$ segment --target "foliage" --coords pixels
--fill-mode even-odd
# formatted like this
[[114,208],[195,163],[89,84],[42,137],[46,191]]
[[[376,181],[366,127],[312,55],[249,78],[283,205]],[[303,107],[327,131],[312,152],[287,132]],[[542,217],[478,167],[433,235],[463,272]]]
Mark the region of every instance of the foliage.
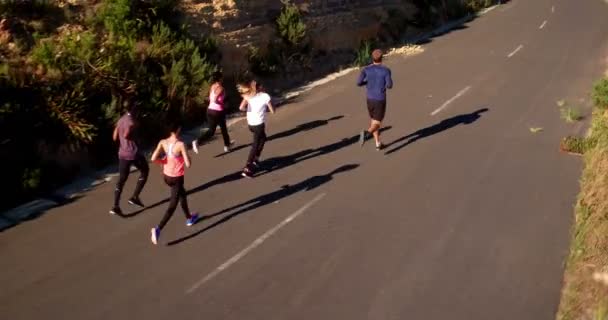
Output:
[[605,185],[608,178],[608,116],[605,111],[606,106],[603,102],[608,100],[608,92],[605,88],[605,81],[600,81],[594,86],[593,97],[595,104],[591,126],[588,136],[584,138],[576,137],[565,138],[562,142],[562,149],[578,153],[584,153],[585,167],[581,180],[581,191],[579,195],[575,213],[575,222],[572,229],[570,252],[567,261],[562,296],[558,312],[557,319],[581,319],[586,318],[605,319],[607,313],[606,308],[608,304],[608,271],[606,267],[608,260],[608,236],[608,190]]
[[562,139],[560,146],[561,150],[566,152],[578,154],[584,154],[589,147],[589,143],[584,137],[569,136]]
[[592,99],[596,107],[600,109],[604,110],[608,109],[608,78],[604,78],[595,83],[592,93]]
[[[36,189],[48,186],[46,179],[53,176],[46,172],[50,165],[41,161],[42,156],[52,150],[70,150],[87,149],[93,158],[108,158],[111,146],[110,134],[114,122],[122,112],[125,100],[135,101],[140,107],[142,119],[149,128],[142,135],[143,140],[156,139],[163,131],[154,129],[153,124],[171,112],[184,118],[194,104],[200,103],[200,90],[205,88],[217,65],[208,58],[217,49],[213,38],[199,44],[188,38],[182,28],[175,28],[171,17],[176,0],[103,0],[93,19],[88,20],[86,25],[71,25],[67,28],[48,37],[36,36],[33,48],[22,56],[14,56],[0,64],[0,96],[4,97],[0,110],[0,141],[9,141],[0,146],[0,156],[12,148],[18,148],[18,162],[23,167],[11,177],[15,185],[22,185],[11,199],[17,201]],[[35,170],[43,170],[38,175]]]
[[279,40],[275,41],[271,41],[264,46],[260,47],[250,47],[248,53],[248,62],[252,73],[262,76],[268,76],[276,74],[280,72],[285,73],[289,73],[295,69],[300,69],[310,67],[310,42],[307,33],[307,27],[300,11],[297,6],[289,1],[282,1],[283,5],[281,12],[275,21],[276,30]]
[[360,46],[356,53],[357,54],[355,60],[354,64],[359,67],[367,65],[371,63],[371,54],[373,46],[372,42],[368,40],[361,42]]
[[303,45],[304,42],[307,35],[307,28],[302,18],[299,10],[297,6],[289,1],[283,1],[283,7],[279,16],[276,21],[278,31],[280,36],[285,42],[291,46],[296,47]]

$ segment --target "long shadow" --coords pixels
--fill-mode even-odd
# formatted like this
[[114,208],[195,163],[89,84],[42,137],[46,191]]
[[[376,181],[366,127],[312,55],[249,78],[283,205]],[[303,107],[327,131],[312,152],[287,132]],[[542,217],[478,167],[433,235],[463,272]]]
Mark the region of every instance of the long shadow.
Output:
[[[316,120],[301,124],[291,129],[281,132],[272,135],[268,137],[267,141],[271,141],[276,140],[294,135],[303,132],[309,131],[328,124],[332,121],[338,120],[344,118],[343,114],[323,120]],[[248,144],[240,145],[237,147],[233,148],[230,152],[226,153],[226,152],[216,155],[215,158],[221,157],[229,153],[231,153],[251,146],[251,143]]]
[[[271,172],[286,168],[297,163],[334,152],[348,146],[355,144],[358,140],[358,134],[349,138],[346,138],[334,143],[313,149],[308,149],[286,156],[275,157],[267,159],[260,164],[260,170],[256,173],[255,177],[261,176]],[[188,196],[193,194],[212,187],[218,185],[231,182],[242,179],[241,171],[237,171],[225,175],[219,178],[207,182],[187,191]],[[132,218],[142,213],[147,210],[155,208],[168,202],[169,198],[154,203],[134,212],[126,214],[124,213],[119,216],[122,218]],[[391,130],[392,126],[388,126],[381,129],[381,131]]]
[[387,149],[404,141],[405,142],[385,152],[386,155],[393,153],[417,141],[439,133],[461,124],[467,125],[476,121],[480,118],[482,113],[487,112],[489,108],[483,108],[471,113],[456,116],[449,118],[429,127],[424,128],[393,141],[386,146]]
[[[233,172],[221,177],[210,181],[195,188],[188,190],[187,193],[189,195],[203,190],[209,188],[213,186],[222,184],[238,180],[242,178],[241,171]],[[152,209],[168,202],[169,198],[164,199],[150,205],[148,205],[144,208],[138,210],[131,213],[118,215],[122,218],[131,218],[136,216],[150,209]]]
[[187,236],[171,241],[167,245],[172,246],[195,237],[228,221],[242,214],[273,203],[299,192],[306,192],[317,188],[333,180],[334,175],[356,169],[360,165],[356,164],[348,164],[337,168],[327,174],[314,176],[293,185],[286,185],[277,190],[267,194],[259,196],[244,202],[203,217],[203,219],[208,219],[235,210],[237,210],[208,226]]
[[[260,168],[255,176],[258,177],[293,165],[303,161],[334,152],[341,149],[354,144],[358,142],[359,136],[357,135],[347,138],[346,138],[331,144],[326,145],[318,148],[303,150],[290,155],[275,157],[267,159],[260,164]],[[392,129],[391,125],[386,127],[382,128],[379,130],[382,132]]]

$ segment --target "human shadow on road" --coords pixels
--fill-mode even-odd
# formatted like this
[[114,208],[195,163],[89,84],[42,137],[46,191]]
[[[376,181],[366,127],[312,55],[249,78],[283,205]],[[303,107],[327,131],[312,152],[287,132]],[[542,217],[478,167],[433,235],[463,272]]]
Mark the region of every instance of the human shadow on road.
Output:
[[[192,189],[186,191],[188,195],[198,192],[216,185],[220,185],[226,183],[238,180],[242,178],[241,171],[233,172],[216,179],[212,180]],[[125,213],[118,215],[122,218],[132,218],[145,211],[157,207],[166,203],[169,201],[169,197],[159,201],[134,212],[126,214]]]
[[250,212],[258,208],[274,203],[299,192],[306,192],[317,188],[333,180],[336,174],[347,172],[355,169],[360,166],[357,164],[349,164],[341,166],[326,174],[314,176],[293,185],[286,185],[277,190],[267,194],[262,195],[212,214],[206,215],[202,217],[203,221],[229,212],[233,212],[228,215],[206,227],[189,235],[170,242],[166,245],[172,246],[195,237],[228,221],[244,213]]
[[[444,120],[434,125],[419,130],[415,132],[402,137],[386,145],[387,151],[384,153],[387,155],[391,154],[417,141],[439,133],[461,124],[467,125],[476,121],[481,117],[481,113],[487,112],[489,108],[483,108],[471,113],[455,116]],[[399,145],[390,149],[393,146],[399,144]]]
[[[354,144],[358,142],[359,136],[357,135],[343,139],[334,143],[313,149],[306,149],[287,156],[280,156],[267,159],[261,163],[258,171],[255,175],[255,177],[261,176],[293,165],[303,161],[334,152],[341,149]],[[392,128],[391,126],[387,126],[379,130],[383,132]]]
[[[291,129],[271,135],[268,137],[267,141],[271,141],[276,140],[294,135],[299,133],[309,131],[328,124],[332,121],[338,120],[344,118],[343,114],[326,119],[322,120],[316,120],[304,123],[297,126]],[[226,153],[226,152],[216,155],[215,158],[221,157],[229,153],[231,153],[251,146],[251,143],[248,144],[240,145],[237,147],[233,148],[230,152]]]
[[[321,147],[299,151],[290,155],[284,156],[280,156],[266,159],[260,163],[260,168],[254,177],[258,177],[266,174],[286,168],[300,162],[314,158],[334,152],[351,145],[355,144],[358,140],[358,135],[356,135]],[[232,182],[243,178],[240,170],[225,175],[219,178],[207,182],[187,191],[187,196],[221,184]],[[165,199],[154,203],[134,212],[126,214],[121,214],[120,217],[125,218],[132,218],[145,211],[167,203],[170,199]],[[391,130],[392,126],[388,126],[381,129],[381,131]]]

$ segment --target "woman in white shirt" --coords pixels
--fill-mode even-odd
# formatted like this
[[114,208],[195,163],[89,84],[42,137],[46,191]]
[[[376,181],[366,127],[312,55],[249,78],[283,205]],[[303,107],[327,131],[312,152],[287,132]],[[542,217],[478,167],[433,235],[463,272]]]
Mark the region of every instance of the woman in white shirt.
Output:
[[237,88],[243,99],[239,108],[242,111],[247,111],[247,120],[250,130],[253,134],[253,143],[244,169],[242,175],[249,178],[253,177],[254,171],[259,165],[259,158],[264,147],[267,137],[265,131],[265,115],[268,109],[274,114],[274,109],[272,105],[270,96],[266,93],[260,91],[256,81],[251,82],[237,85]]

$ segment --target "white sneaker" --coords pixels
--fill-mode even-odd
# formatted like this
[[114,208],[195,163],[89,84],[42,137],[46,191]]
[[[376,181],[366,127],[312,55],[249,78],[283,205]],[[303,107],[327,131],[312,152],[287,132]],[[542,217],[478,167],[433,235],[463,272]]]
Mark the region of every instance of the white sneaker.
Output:
[[198,146],[198,144],[196,140],[194,141],[192,141],[192,147],[193,151],[197,154],[199,153]]
[[231,140],[233,141],[230,141],[230,145],[228,146],[224,146],[224,152],[227,153],[231,151],[231,147],[235,144],[235,140]]

